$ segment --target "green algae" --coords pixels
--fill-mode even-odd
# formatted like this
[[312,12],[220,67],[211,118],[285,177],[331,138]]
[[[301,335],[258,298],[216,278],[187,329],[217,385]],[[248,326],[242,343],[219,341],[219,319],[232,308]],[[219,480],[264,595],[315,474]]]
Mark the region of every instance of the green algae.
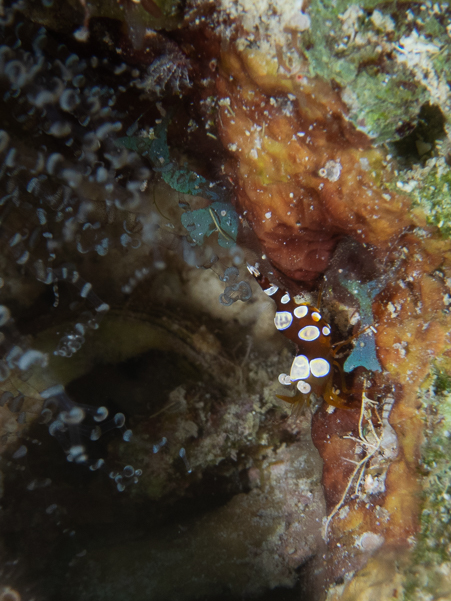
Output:
[[311,75],[335,81],[343,88],[343,98],[349,107],[351,120],[379,143],[396,140],[404,136],[416,121],[422,105],[429,103],[439,105],[445,116],[449,111],[448,107],[451,43],[447,28],[446,7],[427,2],[423,4],[413,4],[408,9],[399,7],[396,2],[364,1],[357,4],[350,1],[313,0],[309,8],[311,27],[303,33],[300,42],[303,54],[308,58]]
[[426,215],[428,223],[439,228],[444,237],[451,237],[451,170],[444,157],[434,157],[426,162],[424,167],[416,166],[412,170],[404,172],[401,176],[397,185],[403,192],[408,193],[412,200],[414,206],[418,206],[422,208]]
[[420,533],[417,538],[412,565],[406,576],[404,600],[409,601],[416,601],[429,594],[435,598],[448,590],[447,579],[447,566],[451,553],[451,465],[449,459],[451,455],[451,378],[445,371],[435,368],[433,372],[433,380],[431,385],[422,395],[421,399],[425,409],[425,443],[423,447],[420,468],[423,481],[422,511],[420,518]]

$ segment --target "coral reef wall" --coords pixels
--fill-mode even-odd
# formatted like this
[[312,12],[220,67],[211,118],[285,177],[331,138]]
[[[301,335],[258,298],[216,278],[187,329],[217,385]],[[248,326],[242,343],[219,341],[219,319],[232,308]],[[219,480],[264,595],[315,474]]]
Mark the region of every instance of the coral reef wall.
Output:
[[[136,2],[45,0],[0,3],[0,403],[1,599],[215,599],[357,599],[383,581],[380,598],[420,598],[422,588],[433,594],[450,590],[447,566],[449,478],[444,449],[449,447],[451,248],[449,236],[449,17],[445,5],[427,3],[400,8],[396,3],[303,1],[280,2],[143,0]],[[249,274],[245,264],[256,265],[269,280],[317,307],[330,325],[336,408],[314,397],[291,413],[277,376],[288,371],[297,348],[274,328],[274,304]]]
[[[331,416],[323,407],[313,418],[313,438],[324,460],[323,479],[329,514],[324,527],[333,561],[333,578],[362,564],[362,552],[372,553],[383,545],[410,548],[419,529],[420,501],[419,469],[424,421],[418,389],[429,374],[432,361],[447,354],[449,347],[449,244],[427,221],[439,222],[424,199],[425,210],[413,206],[411,200],[396,190],[412,190],[398,179],[400,170],[391,153],[378,145],[388,137],[385,118],[379,133],[372,127],[373,141],[355,129],[341,100],[354,99],[351,115],[355,124],[365,127],[369,106],[358,106],[361,81],[352,66],[363,58],[352,50],[354,42],[361,46],[374,38],[373,26],[380,30],[379,41],[387,36],[398,52],[398,63],[417,74],[428,69],[429,79],[418,77],[418,92],[427,108],[439,99],[431,87],[432,72],[442,95],[434,116],[445,123],[450,91],[437,64],[420,60],[421,53],[448,52],[449,41],[438,36],[442,21],[442,8],[423,5],[428,25],[408,11],[408,26],[396,10],[352,7],[337,16],[332,5],[326,19],[327,29],[342,22],[343,50],[340,57],[319,38],[322,27],[318,22],[326,4],[312,3],[301,26],[286,23],[284,30],[291,32],[291,47],[274,39],[273,57],[264,44],[241,44],[222,53],[222,74],[218,83],[221,138],[233,156],[227,168],[235,179],[239,207],[259,238],[266,256],[277,270],[275,275],[294,293],[297,283],[307,285],[325,273],[333,294],[343,297],[336,280],[360,280],[360,285],[372,278],[383,283],[373,305],[375,343],[382,373],[356,371],[352,389],[361,378],[364,383],[360,413],[337,411]],[[437,151],[446,155],[448,144],[438,141],[446,132],[434,123],[422,130],[408,123],[408,113],[399,115],[398,129],[391,134],[392,149],[404,164],[406,147],[419,163],[437,141]],[[379,59],[376,72],[388,81],[402,76],[389,61],[391,51],[382,45],[383,63]],[[346,237],[361,243],[358,262],[351,252],[337,250],[337,241]],[[337,67],[344,69],[345,60],[349,69],[344,90],[317,76],[318,72],[344,84],[343,78],[335,77]],[[424,26],[424,32],[435,18],[438,31],[433,43],[412,28]],[[316,53],[321,43],[326,46],[330,64]],[[380,91],[375,98],[380,111],[385,98]],[[354,366],[368,368],[368,360],[363,356]],[[413,98],[408,108],[422,113]],[[394,33],[393,17],[400,21],[399,32]],[[374,430],[374,409],[380,429]],[[332,41],[341,35],[331,28]],[[410,126],[410,141],[404,133]]]
[[[358,427],[358,412],[344,416],[340,410],[330,417],[323,409],[315,415],[313,427],[314,440],[325,462],[323,477],[331,518],[343,504],[349,480],[356,479],[353,485],[357,498],[335,522],[326,521],[326,529],[334,528],[332,554],[341,556],[343,564],[334,560],[334,570],[347,570],[356,563],[352,558],[363,550],[372,551],[384,543],[409,546],[409,540],[418,530],[419,496],[417,473],[423,425],[418,409],[417,390],[430,371],[430,361],[449,348],[449,316],[445,313],[450,243],[440,239],[437,232],[426,226],[426,220],[419,210],[409,216],[410,201],[389,187],[394,170],[384,151],[370,146],[370,141],[345,120],[344,110],[335,91],[322,80],[298,75],[307,68],[300,62],[298,74],[290,76],[280,72],[277,60],[270,61],[253,49],[240,54],[228,50],[223,57],[223,73],[218,83],[221,109],[219,130],[225,144],[234,156],[228,170],[235,175],[240,208],[258,237],[269,260],[291,283],[290,290],[296,281],[309,283],[327,270],[338,239],[347,236],[361,243],[360,262],[367,263],[366,273],[343,252],[334,260],[328,276],[333,285],[334,271],[344,272],[347,278],[385,277],[383,289],[374,304],[376,349],[384,373],[365,375],[365,396],[383,412],[385,403],[390,403],[390,423],[380,420],[380,430],[370,442]],[[370,459],[358,455],[376,447],[378,452]],[[353,461],[360,465],[360,471],[354,472]]]

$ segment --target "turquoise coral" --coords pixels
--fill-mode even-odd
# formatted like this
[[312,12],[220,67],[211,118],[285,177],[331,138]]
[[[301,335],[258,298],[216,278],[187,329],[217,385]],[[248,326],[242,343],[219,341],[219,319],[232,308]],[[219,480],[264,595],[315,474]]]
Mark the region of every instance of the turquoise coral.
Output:
[[201,245],[203,244],[205,236],[209,236],[216,231],[218,232],[218,242],[220,246],[227,248],[235,246],[238,228],[238,218],[236,213],[232,206],[228,203],[220,202],[214,202],[209,207],[192,211],[186,211],[181,217],[182,224],[190,233],[190,237],[194,244]]
[[215,202],[207,207],[191,211],[187,210],[181,217],[182,224],[190,233],[190,238],[193,244],[202,245],[205,238],[218,231],[218,244],[226,249],[235,245],[238,231],[238,217],[231,204],[224,202],[226,191],[185,166],[181,167],[171,160],[167,137],[167,129],[170,119],[170,115],[156,125],[151,135],[146,137],[138,136],[128,136],[120,138],[115,141],[116,145],[133,151],[150,160],[153,168],[171,188],[183,194],[202,197]]
[[354,347],[344,364],[344,371],[348,373],[359,367],[364,367],[371,371],[381,371],[381,367],[377,358],[375,341],[373,333],[370,328],[374,321],[372,309],[372,301],[375,297],[385,286],[386,282],[382,279],[371,281],[367,283],[363,283],[340,276],[339,279],[341,284],[358,300],[360,309],[360,325],[362,329],[362,333],[358,336]]
[[152,135],[146,137],[136,136],[125,136],[114,141],[116,145],[133,151],[149,159],[154,170],[161,173],[162,179],[173,189],[183,194],[198,195],[213,201],[223,200],[226,192],[214,183],[210,182],[200,175],[184,166],[180,168],[171,158],[167,140],[167,128],[171,117],[167,117],[156,126]]

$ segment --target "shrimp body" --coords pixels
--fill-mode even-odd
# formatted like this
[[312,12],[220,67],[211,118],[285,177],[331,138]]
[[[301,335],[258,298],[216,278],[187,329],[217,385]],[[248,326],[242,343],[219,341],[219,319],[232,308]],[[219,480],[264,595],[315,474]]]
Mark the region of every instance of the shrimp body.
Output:
[[297,393],[294,397],[284,396],[278,397],[290,403],[306,402],[311,393],[323,397],[326,402],[337,407],[344,407],[344,402],[333,390],[333,367],[337,364],[334,359],[334,350],[331,343],[331,328],[317,307],[305,303],[299,304],[292,298],[288,292],[282,290],[272,283],[255,267],[248,265],[249,271],[257,280],[263,291],[276,302],[276,313],[274,319],[275,326],[280,331],[296,345],[297,352],[291,367],[290,374],[280,374],[279,382],[284,385],[296,385]]

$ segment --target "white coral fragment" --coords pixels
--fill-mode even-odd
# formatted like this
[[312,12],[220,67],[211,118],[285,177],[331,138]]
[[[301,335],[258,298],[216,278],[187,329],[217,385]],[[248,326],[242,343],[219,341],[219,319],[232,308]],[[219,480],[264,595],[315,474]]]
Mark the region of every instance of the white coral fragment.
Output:
[[319,170],[319,175],[323,178],[327,179],[332,182],[336,182],[340,178],[342,167],[340,161],[336,160],[338,161],[328,160],[324,167]]
[[361,536],[357,538],[355,545],[364,551],[375,551],[383,545],[385,539],[382,536],[372,532],[364,532]]
[[394,31],[395,27],[395,24],[393,20],[389,15],[384,15],[380,10],[375,10],[371,16],[371,20],[376,27],[380,30],[388,32]]
[[434,67],[432,57],[442,50],[439,46],[431,42],[424,35],[419,35],[417,31],[413,30],[409,36],[405,36],[400,39],[399,43],[395,48],[397,61],[404,64],[413,72],[415,79],[427,89],[431,96],[433,102],[445,107],[449,107],[449,97],[450,89],[446,80],[438,75]]

